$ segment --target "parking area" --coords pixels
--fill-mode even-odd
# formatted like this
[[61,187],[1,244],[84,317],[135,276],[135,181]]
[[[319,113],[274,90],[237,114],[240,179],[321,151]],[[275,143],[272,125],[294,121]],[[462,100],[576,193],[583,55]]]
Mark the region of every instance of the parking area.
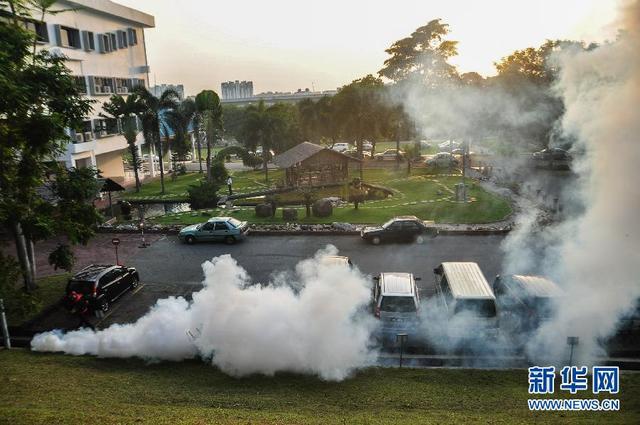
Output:
[[[316,251],[330,244],[336,246],[342,255],[349,256],[353,262],[363,273],[373,276],[381,272],[410,272],[422,278],[418,283],[422,297],[427,297],[434,293],[434,280],[433,269],[444,261],[477,261],[490,283],[499,271],[502,259],[500,245],[504,235],[454,236],[449,235],[428,239],[423,244],[385,244],[373,247],[355,236],[250,236],[245,242],[230,246],[222,243],[203,243],[188,245],[179,242],[175,235],[158,237],[150,247],[138,251],[127,259],[127,265],[138,268],[141,284],[134,292],[128,292],[112,305],[110,312],[102,320],[95,319],[95,325],[101,329],[115,323],[129,323],[144,315],[157,300],[171,296],[188,296],[201,288],[203,262],[219,255],[230,254],[244,267],[256,283],[268,282],[273,274],[293,269],[298,262],[314,255]],[[78,326],[78,320],[59,307],[43,317],[31,326],[29,330],[38,331],[49,329],[72,329]]]

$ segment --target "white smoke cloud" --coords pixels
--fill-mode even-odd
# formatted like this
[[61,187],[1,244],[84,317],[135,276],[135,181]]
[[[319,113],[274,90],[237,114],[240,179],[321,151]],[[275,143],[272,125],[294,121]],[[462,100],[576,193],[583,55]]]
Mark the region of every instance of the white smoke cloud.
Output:
[[316,374],[325,380],[342,380],[355,369],[373,363],[376,354],[369,347],[371,333],[375,325],[374,319],[364,311],[370,299],[370,287],[368,281],[359,271],[321,262],[321,256],[337,253],[335,247],[328,247],[313,258],[299,263],[295,274],[296,282],[279,281],[274,284],[253,284],[243,269],[227,254],[203,263],[204,289],[193,294],[193,302],[188,302],[182,298],[170,298],[158,301],[148,314],[131,324],[117,325],[95,332],[84,329],[63,334],[57,331],[36,335],[32,341],[32,349],[38,351],[60,351],[76,355],[89,354],[105,357],[126,357],[135,356],[151,360],[179,360],[199,356],[205,358],[225,372],[235,376],[259,373],[270,375],[282,371]]
[[640,262],[640,195],[640,123],[640,54],[640,1],[626,4],[624,12],[625,31],[618,40],[587,52],[565,52],[558,57],[561,72],[556,89],[563,99],[566,109],[562,123],[563,130],[576,138],[576,144],[586,152],[576,168],[581,177],[582,186],[578,188],[585,205],[584,213],[553,231],[560,244],[552,248],[542,263],[556,265],[548,270],[567,292],[566,300],[557,306],[555,319],[543,327],[529,347],[530,352],[541,357],[549,357],[561,362],[566,360],[566,336],[580,336],[578,360],[587,363],[603,352],[599,342],[613,333],[620,316],[633,308],[640,293],[640,278],[636,270]]

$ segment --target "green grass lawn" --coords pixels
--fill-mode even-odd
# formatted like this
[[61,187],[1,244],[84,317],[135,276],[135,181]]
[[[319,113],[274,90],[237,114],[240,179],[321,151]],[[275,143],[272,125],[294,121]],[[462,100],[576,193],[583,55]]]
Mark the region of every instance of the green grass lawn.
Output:
[[[150,201],[154,200],[167,201],[186,202],[188,195],[187,190],[190,185],[197,185],[204,175],[196,172],[178,176],[174,182],[170,175],[165,176],[165,195],[161,194],[161,186],[160,179],[156,178],[142,185],[140,192],[136,193],[133,189],[126,192],[121,197],[128,200],[145,200]],[[263,171],[243,171],[241,172],[229,172],[233,179],[233,189],[238,193],[249,192],[262,189],[266,187]],[[271,183],[281,179],[284,173],[280,170],[269,170],[269,176]]]
[[[13,424],[88,423],[145,423],[160,424],[193,423],[200,424],[217,423],[301,424],[354,423],[372,424],[385,423],[457,423],[525,424],[534,423],[640,423],[640,374],[621,374],[621,393],[612,397],[621,399],[621,410],[617,412],[557,412],[531,413],[527,407],[527,372],[523,370],[474,370],[369,368],[361,371],[351,378],[339,383],[321,381],[314,377],[279,373],[275,377],[253,376],[239,379],[230,377],[200,361],[149,364],[135,359],[106,359],[35,353],[24,350],[0,351],[0,378],[3,390],[0,394],[0,422]],[[568,392],[558,390],[554,397],[567,397]],[[586,393],[577,397],[594,397]]]
[[[393,196],[384,200],[368,201],[357,210],[351,206],[334,209],[333,215],[327,218],[305,217],[305,206],[297,206],[300,223],[329,223],[333,222],[370,223],[382,223],[397,215],[415,215],[422,219],[435,221],[441,223],[486,223],[501,220],[511,213],[511,206],[507,200],[483,190],[477,182],[468,179],[469,188],[468,193],[473,202],[464,204],[453,202],[455,185],[461,181],[459,176],[437,175],[429,174],[426,169],[413,169],[411,176],[407,176],[406,169],[364,169],[364,181],[384,186],[396,191]],[[203,222],[202,212],[185,212],[153,218],[155,222],[166,224],[190,224]],[[275,218],[257,218],[252,207],[245,207],[231,214],[239,219],[259,223],[282,223],[280,211]],[[261,176],[259,172],[236,173],[234,182],[244,185],[239,191],[248,191],[246,187],[260,183]],[[204,212],[205,216],[216,215],[229,215],[226,211],[210,210]],[[334,195],[339,196],[344,192],[343,188],[336,187]],[[351,172],[354,177],[359,174],[355,170]],[[274,181],[279,177],[274,172]],[[322,193],[325,197],[331,193]]]
[[69,274],[62,274],[39,278],[37,281],[38,288],[20,305],[13,305],[9,300],[5,300],[5,304],[7,308],[7,319],[10,326],[17,326],[29,319],[46,307],[56,302],[61,299],[64,293],[69,276]]

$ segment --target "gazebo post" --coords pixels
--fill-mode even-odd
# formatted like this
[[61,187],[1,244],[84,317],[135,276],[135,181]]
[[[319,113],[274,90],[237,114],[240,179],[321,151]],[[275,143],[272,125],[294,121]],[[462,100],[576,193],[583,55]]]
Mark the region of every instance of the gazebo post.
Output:
[[114,217],[114,213],[112,201],[112,195],[111,191],[108,191],[109,203],[111,216],[112,218]]

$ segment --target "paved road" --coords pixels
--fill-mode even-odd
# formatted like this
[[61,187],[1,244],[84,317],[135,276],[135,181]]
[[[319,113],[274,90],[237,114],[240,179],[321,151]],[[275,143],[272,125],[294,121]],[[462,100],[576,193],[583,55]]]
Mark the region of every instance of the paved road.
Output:
[[[443,261],[473,261],[478,263],[489,281],[499,272],[502,259],[500,245],[505,236],[493,235],[489,236],[440,236],[427,240],[422,244],[393,244],[374,246],[363,243],[358,236],[258,236],[250,237],[245,242],[230,246],[215,243],[207,244],[186,245],[179,242],[176,236],[161,237],[148,248],[137,251],[135,256],[129,257],[127,265],[135,266],[139,271],[142,285],[134,292],[129,292],[113,304],[108,316],[95,323],[98,328],[104,328],[115,323],[129,323],[144,315],[158,299],[174,296],[190,297],[191,293],[200,289],[203,276],[201,266],[203,262],[217,256],[229,253],[244,267],[255,282],[268,282],[272,274],[293,269],[298,262],[314,255],[316,251],[330,244],[336,245],[342,255],[349,256],[357,267],[366,274],[374,275],[381,272],[401,271],[410,272],[423,278],[419,283],[424,298],[433,292],[433,268]],[[30,327],[33,332],[55,328],[72,329],[78,327],[78,320],[59,307]]]
[[428,239],[422,244],[392,244],[373,246],[363,243],[358,236],[270,236],[250,237],[245,242],[230,246],[214,243],[189,245],[181,244],[174,235],[162,238],[131,260],[131,264],[138,268],[142,282],[181,284],[197,284],[203,280],[201,265],[204,261],[223,254],[231,254],[255,281],[263,282],[268,281],[271,274],[292,269],[301,260],[311,257],[318,250],[329,244],[335,245],[342,255],[349,256],[357,267],[366,274],[374,274],[386,271],[407,271],[431,281],[433,268],[443,261],[473,261],[478,263],[490,281],[499,271],[502,259],[500,245],[504,235],[460,236],[442,235],[432,239]]

